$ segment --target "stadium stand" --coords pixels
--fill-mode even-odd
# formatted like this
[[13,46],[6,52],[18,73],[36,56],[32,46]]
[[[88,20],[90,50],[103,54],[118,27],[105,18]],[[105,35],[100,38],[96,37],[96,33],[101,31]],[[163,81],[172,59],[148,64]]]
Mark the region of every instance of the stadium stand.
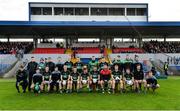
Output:
[[137,48],[115,48],[111,51],[114,53],[143,53],[144,52],[143,49]]
[[151,41],[149,42],[144,42],[143,47],[143,49],[149,53],[180,53],[180,42],[163,42],[155,41]]
[[121,48],[132,47],[137,47],[139,45],[137,43],[127,42],[118,42],[116,41],[113,43],[113,47],[117,48]]
[[78,42],[74,43],[73,42],[72,47],[80,48],[87,47],[97,47],[105,45],[105,43],[93,42],[79,42],[77,43]]
[[0,42],[0,54],[14,54],[19,50],[23,50],[25,54],[30,52],[33,48],[33,43],[31,42]]

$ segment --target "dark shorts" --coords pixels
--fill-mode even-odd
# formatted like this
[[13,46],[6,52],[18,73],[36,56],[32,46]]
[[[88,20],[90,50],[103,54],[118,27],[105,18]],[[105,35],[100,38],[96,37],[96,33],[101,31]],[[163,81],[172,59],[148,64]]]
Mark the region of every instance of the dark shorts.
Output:
[[100,80],[107,81],[109,81],[111,79],[110,75],[101,75],[100,78]]

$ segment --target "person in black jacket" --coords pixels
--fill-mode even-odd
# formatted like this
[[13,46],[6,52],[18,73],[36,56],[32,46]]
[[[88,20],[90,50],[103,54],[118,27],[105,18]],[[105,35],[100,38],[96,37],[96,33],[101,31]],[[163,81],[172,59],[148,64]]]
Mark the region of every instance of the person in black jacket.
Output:
[[139,93],[141,89],[141,86],[143,83],[144,87],[144,92],[146,92],[146,80],[144,80],[144,74],[142,70],[141,71],[141,66],[139,63],[136,68],[136,71],[134,73],[134,78],[135,86],[135,90]]
[[60,72],[63,71],[63,65],[64,65],[62,61],[62,59],[63,58],[59,57],[57,59],[56,67],[58,67],[58,69]]
[[21,85],[23,90],[23,93],[27,92],[26,91],[26,89],[28,85],[27,77],[27,73],[24,69],[24,66],[22,65],[21,64],[17,72],[16,73],[16,88],[19,94],[20,92],[19,85]]
[[52,72],[54,71],[55,67],[55,63],[53,62],[52,61],[51,57],[48,58],[48,64],[47,62],[46,66],[49,67],[49,71]]
[[33,74],[37,73],[36,72],[37,66],[38,68],[38,64],[39,63],[35,62],[35,58],[33,57],[31,57],[31,62],[28,63],[27,69],[29,73],[28,80],[29,78],[28,91],[31,91],[31,87]]
[[68,61],[67,61],[63,64],[66,65],[69,72],[70,71],[71,72],[72,71],[73,63],[71,60],[71,58],[69,58]]
[[134,72],[138,69],[136,68],[138,64],[139,66],[140,64],[140,70],[144,71],[143,70],[143,65],[140,61],[139,63],[139,56],[137,55],[135,55],[133,66],[133,70]]

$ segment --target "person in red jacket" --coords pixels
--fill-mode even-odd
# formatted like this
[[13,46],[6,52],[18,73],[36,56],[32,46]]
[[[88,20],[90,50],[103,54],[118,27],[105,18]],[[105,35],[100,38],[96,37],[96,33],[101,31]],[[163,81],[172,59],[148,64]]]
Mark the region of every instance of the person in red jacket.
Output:
[[111,80],[110,82],[111,76],[111,70],[109,70],[108,65],[109,64],[104,64],[104,68],[100,71],[100,80],[102,92],[103,94],[104,92],[105,85],[109,86],[108,87],[108,93],[112,93],[110,92],[111,84]]

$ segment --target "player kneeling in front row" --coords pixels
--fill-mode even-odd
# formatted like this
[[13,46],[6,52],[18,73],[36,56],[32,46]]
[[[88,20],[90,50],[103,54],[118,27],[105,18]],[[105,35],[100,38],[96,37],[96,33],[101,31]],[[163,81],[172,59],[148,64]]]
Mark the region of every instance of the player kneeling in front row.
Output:
[[49,93],[50,87],[50,76],[51,74],[49,70],[49,67],[45,67],[45,71],[43,73],[43,86],[44,90],[43,88],[44,92],[47,85],[47,89]]
[[146,78],[147,84],[147,88],[149,89],[150,87],[153,91],[153,92],[158,88],[161,86],[157,83],[157,80],[155,76],[154,77],[152,71],[149,71],[147,79]]
[[33,82],[31,86],[31,89],[35,92],[33,93],[37,93],[36,94],[41,92],[43,89],[43,77],[41,73],[40,75],[40,71],[41,70],[37,69],[35,74],[33,76]]
[[97,66],[93,66],[93,71],[91,71],[90,78],[90,87],[93,91],[94,90],[98,91],[99,90],[100,80],[100,75],[98,69],[97,71]]
[[134,73],[134,79],[135,83],[134,81],[135,85],[135,91],[139,93],[140,93],[140,90],[142,90],[141,87],[143,83],[144,89],[145,94],[146,92],[146,88],[147,90],[146,85],[146,80],[144,80],[144,74],[142,70],[141,71],[141,66],[140,65],[137,65],[136,69],[137,68],[135,72]]
[[74,66],[73,71],[71,74],[71,79],[69,80],[73,81],[71,83],[73,84],[70,84],[70,90],[76,91],[75,90],[78,92],[79,92],[80,84],[80,76],[78,72],[77,73],[77,68],[75,67]]
[[64,65],[63,67],[63,71],[61,73],[61,79],[62,85],[62,89],[60,89],[60,93],[67,91],[65,92],[68,93],[72,92],[71,88],[72,90],[72,81],[70,79],[70,71],[69,73],[67,65]]
[[133,73],[131,73],[129,68],[127,68],[125,73],[124,76],[124,87],[125,91],[129,86],[131,89],[131,91],[134,90],[134,77]]
[[111,86],[111,79],[110,81],[111,77],[111,70],[108,69],[108,64],[104,64],[104,68],[100,71],[100,77],[101,83],[100,81],[101,85],[101,89],[103,94],[105,90],[108,90],[108,93],[112,93],[110,92]]
[[23,90],[23,93],[27,92],[26,91],[27,85],[28,87],[27,74],[25,70],[24,71],[24,67],[22,64],[19,68],[19,69],[16,73],[16,88],[19,94],[20,92],[19,85],[21,85]]
[[58,67],[55,67],[55,70],[51,73],[50,80],[50,92],[53,92],[55,86],[56,88],[56,92],[60,91],[59,90],[59,89],[61,83],[60,78],[60,71],[58,71]]
[[80,78],[81,84],[80,83],[81,90],[85,85],[89,90],[90,92],[91,90],[89,86],[90,82],[90,79],[88,71],[87,66],[84,66],[83,69],[83,71]]
[[112,93],[115,93],[115,88],[117,88],[117,91],[120,87],[120,91],[122,94],[123,90],[123,83],[122,79],[123,75],[122,72],[119,71],[119,66],[116,64],[114,67],[114,71],[112,73],[111,81],[112,89]]

